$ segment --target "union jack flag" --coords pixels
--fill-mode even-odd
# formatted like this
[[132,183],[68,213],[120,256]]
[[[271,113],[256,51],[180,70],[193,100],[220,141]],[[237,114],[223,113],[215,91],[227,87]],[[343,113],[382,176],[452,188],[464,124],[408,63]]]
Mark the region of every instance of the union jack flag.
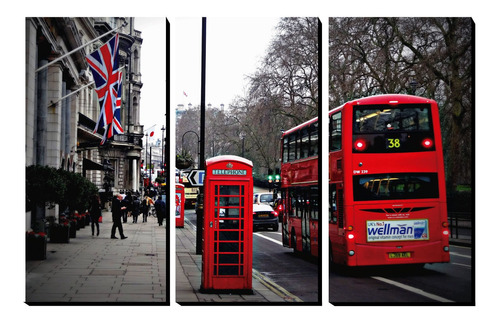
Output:
[[123,134],[123,129],[120,122],[121,94],[122,88],[122,72],[118,71],[119,63],[119,37],[117,33],[116,36],[110,40],[97,50],[86,57],[88,63],[92,72],[95,83],[95,90],[97,94],[100,106],[100,113],[94,132],[95,134],[99,128],[104,128],[103,138],[100,145],[102,145],[115,134]]

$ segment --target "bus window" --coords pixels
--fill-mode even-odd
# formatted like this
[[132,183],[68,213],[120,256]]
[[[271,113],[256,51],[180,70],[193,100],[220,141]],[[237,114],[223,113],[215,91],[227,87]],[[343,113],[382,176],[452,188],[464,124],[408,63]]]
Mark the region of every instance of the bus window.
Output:
[[393,131],[429,131],[431,127],[430,124],[430,110],[429,106],[418,106],[407,107],[391,108],[387,106],[380,106],[376,107],[372,106],[368,108],[359,108],[354,110],[355,133],[369,133]]
[[343,189],[338,189],[337,194],[337,206],[338,212],[337,210],[338,220],[338,226],[339,228],[343,228],[344,226],[344,214],[343,195]]
[[289,146],[288,141],[289,143],[289,137],[287,136],[286,135],[283,139],[283,150],[282,161],[283,163],[287,163],[289,159],[288,156],[289,150]]
[[309,205],[310,217],[312,219],[319,219],[319,205],[318,203],[319,199],[318,192],[318,188],[316,187],[311,187],[310,189],[307,197]]
[[341,148],[341,112],[333,114],[330,118],[330,140],[329,138],[330,146],[330,151],[334,151],[342,149]]
[[296,156],[296,137],[295,133],[292,133],[289,137],[289,146],[288,161],[293,161],[297,159]]
[[310,155],[308,156],[317,156],[318,154],[319,147],[317,146],[319,145],[318,136],[319,131],[318,127],[319,125],[317,121],[316,123],[312,124],[310,128]]
[[[353,109],[353,152],[358,153],[362,152],[367,153],[395,153],[406,152],[429,151],[435,150],[434,137],[431,119],[430,105],[420,104],[411,104],[406,105],[401,105],[396,108],[386,105],[363,107]],[[362,148],[354,146],[354,142],[362,142]]]
[[305,158],[309,157],[309,145],[310,147],[309,140],[309,129],[310,128],[306,127],[302,129],[300,134],[301,138],[300,149],[300,157],[298,158]]
[[337,193],[336,188],[336,184],[331,184],[329,188],[329,221],[334,224],[337,224],[337,202],[336,195]]
[[439,198],[437,175],[436,173],[390,173],[386,174],[362,175],[353,177],[353,183],[354,201],[381,200],[415,199],[432,198]]

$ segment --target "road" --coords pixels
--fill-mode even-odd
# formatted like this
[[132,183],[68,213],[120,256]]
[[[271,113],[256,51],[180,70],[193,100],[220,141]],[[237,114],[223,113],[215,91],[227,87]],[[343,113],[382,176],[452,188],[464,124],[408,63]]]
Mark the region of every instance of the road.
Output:
[[[280,292],[287,293],[296,298],[294,302],[299,302],[316,303],[320,302],[319,291],[318,264],[312,261],[294,254],[293,250],[283,247],[281,241],[281,225],[277,232],[261,230],[253,232],[253,265],[254,275],[260,275],[275,288],[279,288]],[[192,225],[196,226],[196,218],[195,211],[190,208],[185,211],[185,220],[188,220]]]
[[319,302],[319,279],[318,264],[307,259],[294,254],[293,250],[283,247],[281,241],[281,225],[277,232],[267,231],[255,231],[253,239],[253,268],[289,292],[298,297],[304,302]]
[[471,249],[467,247],[450,246],[450,263],[426,264],[423,269],[409,269],[405,267],[367,267],[352,269],[346,269],[336,266],[329,271],[330,302],[336,305],[359,303],[414,304],[469,304],[473,303]]
[[[329,288],[329,301],[335,305],[354,304],[473,304],[475,300],[474,296],[471,248],[451,245],[450,250],[451,263],[437,264],[426,264],[422,269],[410,269],[406,267],[383,266],[379,267],[366,267],[351,269],[345,269],[337,266],[328,271],[329,276],[327,281]],[[319,289],[321,290],[318,263],[294,254],[292,250],[283,247],[281,243],[281,225],[278,232],[266,231],[253,231],[253,264],[254,274],[261,275],[271,282],[274,286],[282,288],[301,301],[311,303],[320,302]],[[194,210],[186,209],[184,218],[196,226],[196,218]]]

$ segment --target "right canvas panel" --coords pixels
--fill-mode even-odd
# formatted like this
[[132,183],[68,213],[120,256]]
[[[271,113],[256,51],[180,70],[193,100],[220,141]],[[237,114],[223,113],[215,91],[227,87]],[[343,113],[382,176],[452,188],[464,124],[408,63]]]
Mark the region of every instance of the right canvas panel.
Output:
[[336,305],[475,305],[474,278],[474,153],[472,138],[474,134],[474,78],[474,21],[470,18],[329,18],[329,185],[328,194],[329,302]]

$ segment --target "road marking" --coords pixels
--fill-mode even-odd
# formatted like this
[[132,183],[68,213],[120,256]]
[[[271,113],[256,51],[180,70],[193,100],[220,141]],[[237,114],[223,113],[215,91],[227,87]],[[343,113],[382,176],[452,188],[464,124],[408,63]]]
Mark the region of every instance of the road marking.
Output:
[[471,265],[462,264],[458,263],[453,263],[452,261],[451,265],[452,264],[465,267],[467,268],[471,268]]
[[391,280],[382,277],[372,276],[372,278],[395,286],[420,295],[424,296],[433,300],[440,301],[438,302],[451,303],[455,301],[453,301],[445,298],[429,293],[417,288],[410,286]]
[[259,233],[254,233],[254,235],[255,235],[268,240],[277,244],[282,245],[282,242],[278,241],[267,236],[263,235]]
[[450,255],[459,256],[459,257],[463,257],[471,259],[471,256],[469,255],[465,255],[456,253],[450,252]]
[[252,272],[253,277],[260,281],[260,283],[267,287],[268,288],[274,293],[279,296],[283,299],[288,302],[303,302],[300,298],[292,294],[288,291],[282,287],[278,285],[265,276],[261,274],[261,273],[254,269],[252,269],[253,274]]

